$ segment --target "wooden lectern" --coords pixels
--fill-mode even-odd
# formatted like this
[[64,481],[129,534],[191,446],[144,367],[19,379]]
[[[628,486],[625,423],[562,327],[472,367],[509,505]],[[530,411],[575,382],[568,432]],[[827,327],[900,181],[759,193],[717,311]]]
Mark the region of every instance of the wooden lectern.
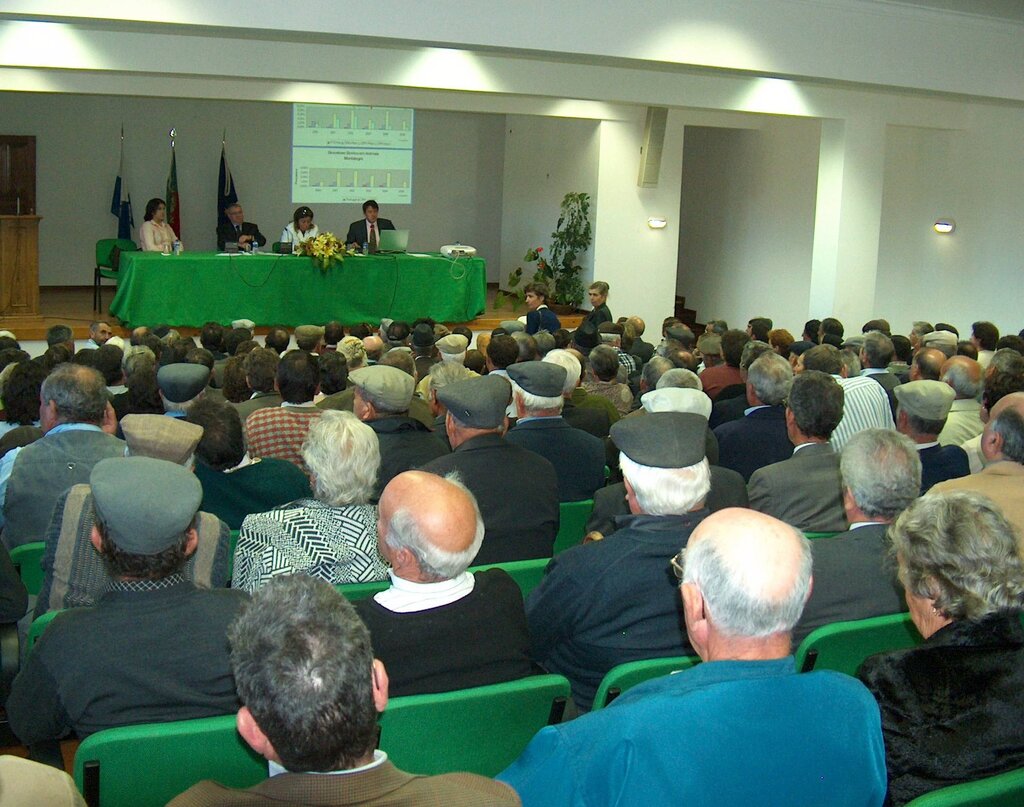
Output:
[[39,319],[38,242],[38,230],[41,217],[33,215],[0,215],[0,318],[6,319],[19,318]]

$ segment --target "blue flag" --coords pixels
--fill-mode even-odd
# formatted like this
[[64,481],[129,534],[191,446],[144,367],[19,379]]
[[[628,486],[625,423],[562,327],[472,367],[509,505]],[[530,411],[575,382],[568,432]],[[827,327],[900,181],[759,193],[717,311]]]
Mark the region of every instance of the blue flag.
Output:
[[229,221],[224,212],[225,208],[232,204],[237,203],[238,199],[232,175],[228,166],[226,156],[226,147],[222,141],[222,152],[220,162],[217,205],[218,217],[218,225],[223,224]]
[[118,238],[130,240],[132,227],[134,226],[130,195],[128,191],[126,174],[124,164],[124,138],[122,129],[119,167],[114,187],[111,204],[111,214],[118,218]]

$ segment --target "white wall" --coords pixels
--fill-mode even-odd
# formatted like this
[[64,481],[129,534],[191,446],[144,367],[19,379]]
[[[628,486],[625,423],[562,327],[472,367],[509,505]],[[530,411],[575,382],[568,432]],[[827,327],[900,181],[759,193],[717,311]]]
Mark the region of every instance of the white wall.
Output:
[[[502,271],[500,279],[503,285],[511,271],[521,266],[527,279],[531,276],[536,265],[524,263],[523,258],[529,248],[542,246],[546,255],[550,250],[550,235],[556,228],[561,201],[567,192],[586,192],[592,196],[592,211],[596,210],[596,196],[598,187],[599,123],[589,120],[560,119],[521,115],[509,115],[505,117],[504,144],[503,198],[501,263]],[[577,258],[585,270],[583,283],[588,285],[593,275],[593,258],[590,250]]]
[[752,316],[771,316],[777,325],[799,334],[807,317],[816,199],[819,123],[805,119],[770,117],[760,120],[761,129],[741,129],[686,126],[683,153],[682,197],[677,292],[686,296],[687,306],[696,310],[699,322],[721,317],[734,326],[744,326]]
[[[1024,284],[1024,228],[1021,217],[1021,195],[1024,184],[1024,144],[1021,139],[1020,118],[1011,111],[992,108],[976,118],[976,127],[963,132],[889,126],[886,154],[886,175],[878,265],[876,310],[900,332],[908,331],[912,320],[943,321],[956,325],[963,336],[969,333],[972,321],[990,319],[1005,333],[1017,333],[1024,325],[1021,295]],[[953,217],[957,226],[953,235],[939,236],[931,228],[939,217]]]
[[[215,249],[216,191],[222,133],[227,130],[228,159],[248,220],[257,222],[269,240],[275,241],[294,210],[290,194],[291,104],[26,93],[0,93],[4,132],[37,136],[37,213],[43,217],[40,236],[40,285],[91,285],[95,240],[116,235],[116,221],[108,210],[117,169],[119,133],[122,121],[125,129],[125,159],[136,224],[141,225],[147,198],[164,195],[170,159],[167,131],[175,126],[178,178],[182,215],[182,240],[187,250]],[[501,238],[501,210],[504,115],[423,110],[417,112],[413,205],[387,207],[381,213],[410,232],[410,250],[432,250],[457,239],[476,246],[496,278]],[[361,217],[360,205],[315,205],[317,225],[343,236],[350,222]]]

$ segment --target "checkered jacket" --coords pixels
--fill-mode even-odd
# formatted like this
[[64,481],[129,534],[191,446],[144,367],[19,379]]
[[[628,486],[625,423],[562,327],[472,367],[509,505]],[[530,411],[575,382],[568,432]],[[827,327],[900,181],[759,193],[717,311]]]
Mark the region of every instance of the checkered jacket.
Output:
[[246,442],[250,456],[262,458],[274,458],[289,461],[309,473],[301,457],[301,448],[313,420],[321,416],[324,410],[311,406],[282,406],[258,409],[250,414],[245,421]]

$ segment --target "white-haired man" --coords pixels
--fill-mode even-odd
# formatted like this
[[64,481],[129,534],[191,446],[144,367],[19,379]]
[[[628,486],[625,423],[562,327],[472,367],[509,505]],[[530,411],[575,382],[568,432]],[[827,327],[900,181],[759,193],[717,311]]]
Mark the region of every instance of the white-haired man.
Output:
[[[682,579],[681,591],[688,641],[704,661],[690,670],[644,683],[623,694],[612,707],[540,731],[517,761],[497,777],[515,787],[525,806],[643,803],[649,807],[685,804],[776,804],[881,805],[886,793],[886,768],[878,707],[865,687],[847,676],[827,671],[796,674],[790,653],[792,628],[799,618],[811,586],[811,552],[807,541],[796,530],[769,516],[742,509],[726,509],[700,522],[671,565]],[[646,583],[647,588],[668,573],[666,559]]]
[[548,459],[555,468],[558,479],[559,502],[568,502],[592,499],[596,490],[604,486],[605,448],[602,440],[570,425],[561,416],[564,399],[563,390],[566,380],[566,371],[556,364],[542,361],[513,363],[508,369],[517,416],[516,425],[505,435],[508,442],[534,452]]
[[545,355],[542,361],[559,365],[566,370],[566,379],[563,388],[562,418],[570,425],[602,439],[609,436],[612,420],[607,411],[599,406],[580,406],[571,401],[575,392],[580,386],[582,379],[582,363],[571,351],[563,349],[553,349]]
[[391,692],[394,696],[448,691],[509,681],[530,675],[529,638],[521,591],[505,571],[493,568],[473,574],[466,571],[483,541],[484,525],[474,497],[454,476],[444,477],[419,471],[409,471],[394,477],[385,489],[379,504],[378,541],[380,552],[390,566],[391,588],[356,603],[356,610],[370,630],[375,654],[390,670]]
[[612,429],[612,438],[618,447],[630,515],[616,518],[616,530],[609,538],[570,549],[553,560],[539,586],[528,596],[527,609],[534,659],[548,671],[565,675],[572,683],[574,700],[582,709],[589,709],[601,677],[617,664],[647,658],[683,655],[691,651],[680,632],[680,603],[671,577],[666,574],[665,559],[707,514],[704,503],[710,488],[710,470],[704,454],[706,419],[693,413],[664,412],[620,420]]
[[954,390],[955,396],[944,427],[937,438],[940,446],[955,445],[961,446],[965,442],[981,434],[984,428],[984,424],[981,419],[981,403],[980,398],[983,387],[982,368],[977,361],[966,356],[953,356],[942,365],[940,379]]

